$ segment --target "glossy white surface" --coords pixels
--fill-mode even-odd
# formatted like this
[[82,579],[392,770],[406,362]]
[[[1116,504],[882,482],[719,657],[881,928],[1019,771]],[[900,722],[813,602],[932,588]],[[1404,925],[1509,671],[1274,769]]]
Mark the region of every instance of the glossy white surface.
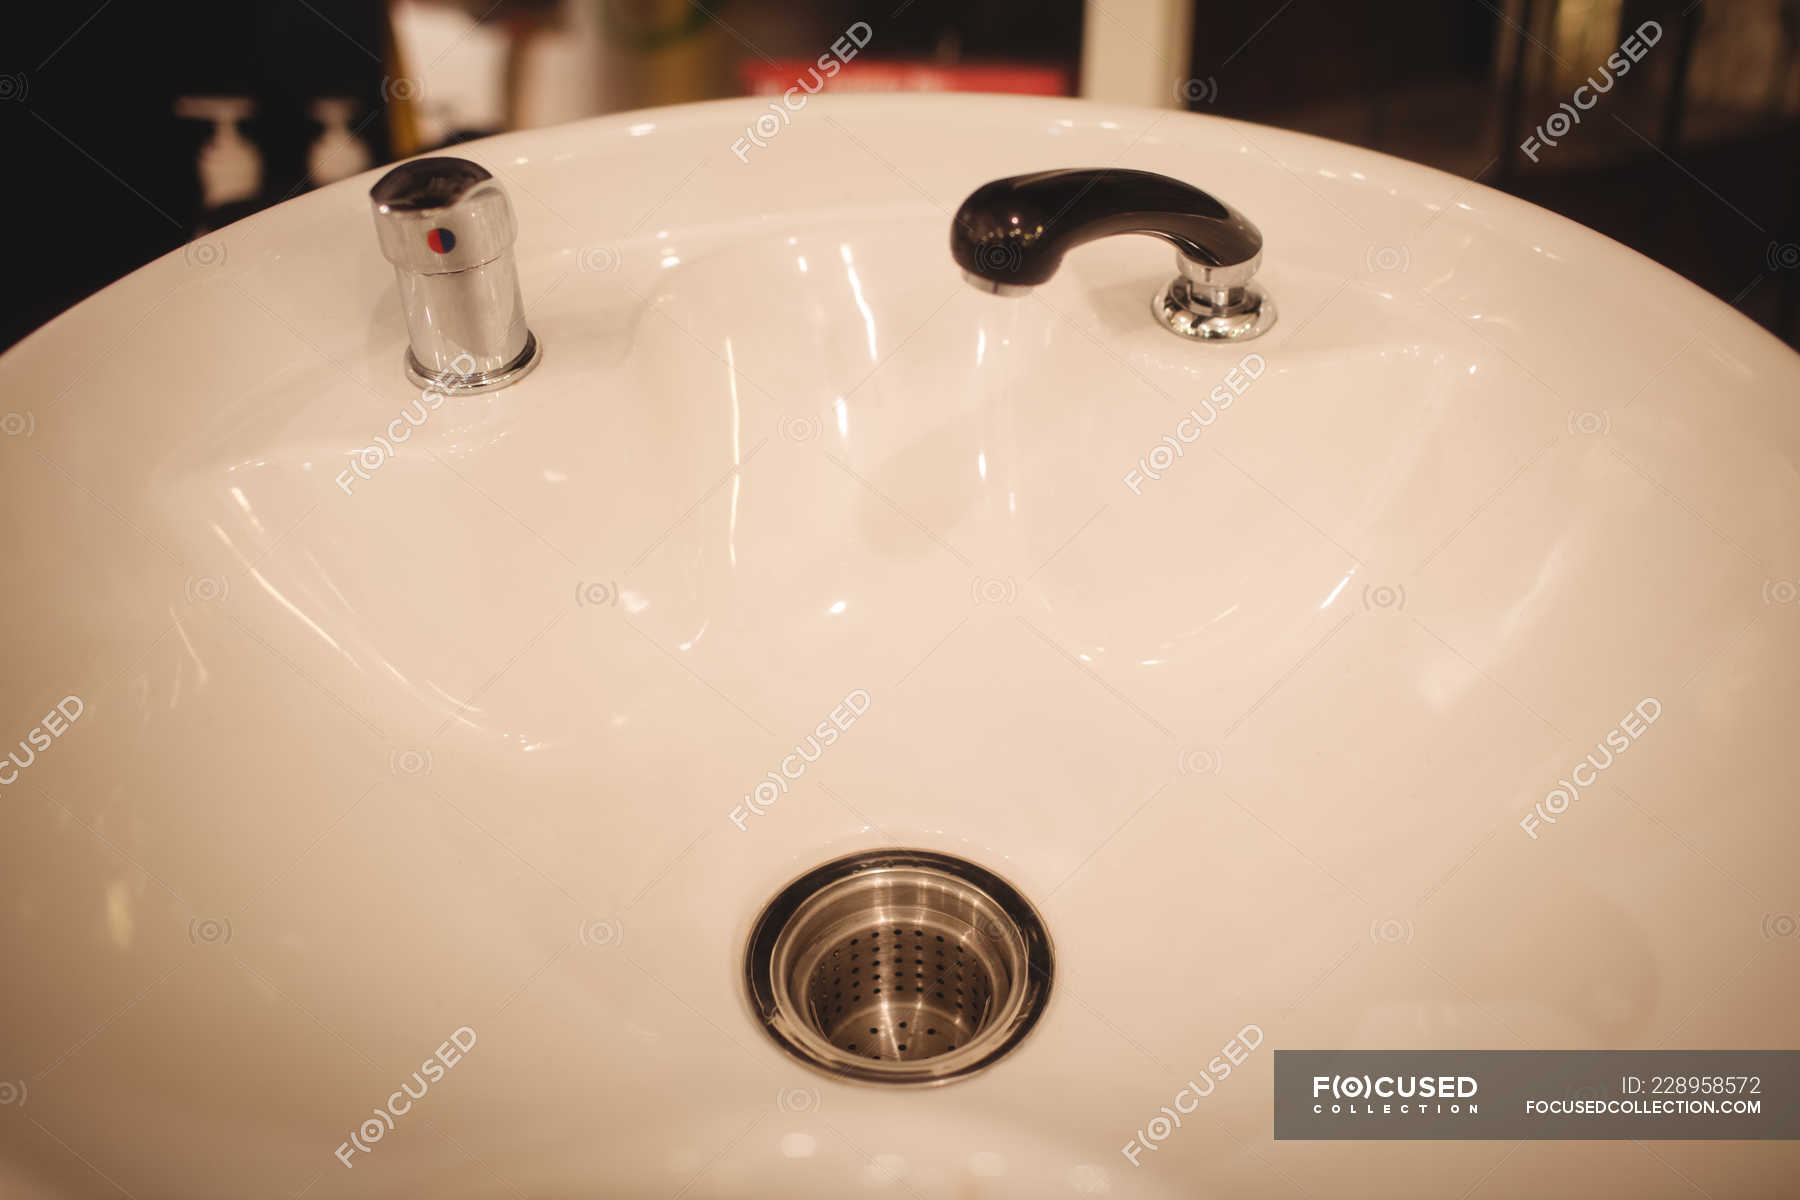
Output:
[[[1273,1048],[1799,1046],[1795,767],[1788,745],[1800,706],[1800,359],[1721,304],[1613,242],[1475,184],[1331,143],[1217,120],[1046,100],[819,98],[745,164],[732,151],[757,102],[633,114],[461,147],[506,182],[520,217],[519,270],[545,364],[511,391],[448,401],[348,493],[335,478],[418,397],[399,373],[405,331],[359,177],[237,224],[116,284],[0,359],[6,588],[7,665],[0,744],[24,738],[68,695],[83,711],[0,795],[0,1192],[10,1196],[1020,1196],[1680,1194],[1778,1194],[1800,1169],[1792,1144],[1275,1143],[1269,1136]],[[963,854],[1011,878],[1046,914],[1059,955],[1052,1007],[1019,1051],[973,1082],[897,1094],[829,1082],[791,1063],[750,1024],[738,986],[742,942],[756,909],[790,877],[843,851],[903,842]],[[1018,302],[965,287],[945,247],[949,212],[979,182],[1025,169],[1110,164],[1167,172],[1217,192],[1261,225],[1280,325],[1248,347],[1185,345],[1148,319],[1170,252],[1148,239],[1111,239],[1073,252],[1055,282]],[[1139,1166],[1120,1150],[1249,1023],[1265,1043]],[[1519,822],[1647,696],[1662,714],[1559,820],[1528,835]],[[872,705],[766,812],[731,812],[852,689]],[[367,1154],[334,1152],[460,1026],[476,1043]],[[1156,480],[1124,481],[1249,351],[1267,368]]]

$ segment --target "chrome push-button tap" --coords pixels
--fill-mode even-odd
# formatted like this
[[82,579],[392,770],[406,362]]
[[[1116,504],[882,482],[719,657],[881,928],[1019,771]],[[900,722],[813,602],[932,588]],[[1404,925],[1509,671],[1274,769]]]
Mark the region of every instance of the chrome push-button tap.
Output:
[[402,163],[383,176],[371,190],[375,227],[383,255],[393,264],[410,342],[404,361],[407,377],[416,384],[451,392],[486,392],[518,381],[536,365],[541,351],[526,323],[513,253],[517,222],[504,190],[485,168],[457,157],[430,157]]

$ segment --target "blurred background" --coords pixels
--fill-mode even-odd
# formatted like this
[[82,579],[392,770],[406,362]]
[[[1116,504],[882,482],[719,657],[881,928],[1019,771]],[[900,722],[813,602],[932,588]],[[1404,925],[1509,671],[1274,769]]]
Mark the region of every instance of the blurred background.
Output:
[[[826,89],[968,91],[1067,95],[1204,112],[1324,135],[1438,167],[1552,208],[1658,260],[1800,346],[1800,0],[1089,0],[815,0],[805,6],[762,0],[195,0],[177,6],[108,0],[9,6],[0,61],[0,117],[17,170],[4,193],[17,250],[0,346],[8,345],[95,290],[211,229],[374,165],[491,133],[654,105],[784,90],[852,22],[867,21],[874,36]],[[1584,82],[1594,103],[1567,132],[1546,125]],[[1619,70],[1606,65],[1628,36],[1644,51]]]

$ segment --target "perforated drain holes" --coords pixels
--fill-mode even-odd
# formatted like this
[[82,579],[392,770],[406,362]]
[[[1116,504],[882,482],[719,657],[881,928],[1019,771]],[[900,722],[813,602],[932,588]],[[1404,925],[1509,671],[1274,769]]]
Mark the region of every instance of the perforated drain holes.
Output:
[[798,879],[774,898],[759,917],[747,950],[747,981],[753,1005],[778,1044],[811,1066],[840,1076],[889,1084],[935,1084],[972,1074],[1017,1045],[1045,1007],[1051,978],[1051,945],[1035,910],[1005,881],[970,862],[926,851],[885,851],[834,860]]

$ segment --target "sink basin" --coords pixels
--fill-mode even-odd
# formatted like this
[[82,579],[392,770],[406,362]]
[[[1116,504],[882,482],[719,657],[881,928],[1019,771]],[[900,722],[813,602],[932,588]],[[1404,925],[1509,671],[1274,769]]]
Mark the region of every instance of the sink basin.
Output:
[[[1174,1196],[1622,1194],[1778,1194],[1800,1167],[1794,1143],[1309,1143],[1270,1138],[1275,1048],[1768,1048],[1799,1045],[1794,720],[1800,713],[1800,358],[1723,304],[1618,244],[1483,186],[1343,145],[1222,120],[1047,99],[820,97],[754,155],[733,152],[759,101],[648,111],[459,146],[503,182],[519,215],[518,266],[543,365],[516,387],[419,409],[391,270],[374,245],[364,176],[228,227],[108,288],[0,358],[8,643],[0,796],[0,1191],[17,1196]],[[745,945],[759,910],[790,881],[839,856],[894,846],[959,857],[1003,877],[1042,915],[1056,977],[1038,1024],[990,1068],[944,1087],[886,1089],[813,1072],[764,1035],[745,996]],[[966,287],[945,248],[950,213],[982,181],[1045,167],[1108,164],[1173,174],[1223,197],[1261,226],[1278,324],[1254,343],[1193,345],[1149,316],[1171,254],[1151,238],[1111,238],[1073,251],[1054,281],[1017,300]],[[1190,1085],[1207,1092],[1175,1130],[1151,1124]]]

